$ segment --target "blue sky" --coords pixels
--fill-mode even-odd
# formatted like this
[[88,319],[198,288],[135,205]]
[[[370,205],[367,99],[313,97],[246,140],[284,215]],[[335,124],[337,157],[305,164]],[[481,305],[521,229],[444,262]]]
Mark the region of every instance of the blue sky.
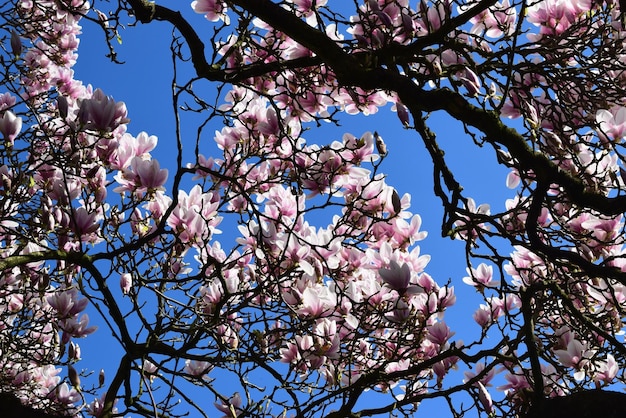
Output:
[[[446,321],[457,334],[454,338],[472,341],[480,336],[480,329],[471,318],[481,299],[473,289],[461,282],[465,272],[464,242],[441,238],[440,227],[443,211],[440,203],[433,193],[432,164],[416,132],[403,129],[395,114],[387,107],[372,117],[344,115],[341,120],[342,126],[313,129],[305,134],[308,142],[329,143],[340,138],[346,131],[358,136],[367,131],[378,131],[388,145],[389,153],[381,168],[382,172],[388,175],[387,183],[395,187],[401,195],[409,192],[412,196],[412,212],[421,214],[424,229],[430,233],[420,244],[421,251],[432,256],[427,272],[441,285],[451,279],[457,294],[457,305],[446,312]],[[106,94],[126,103],[131,121],[129,131],[135,135],[142,130],[159,137],[159,145],[153,154],[166,169],[171,162],[174,141],[174,129],[171,98],[172,67],[169,46],[172,31],[168,23],[158,22],[129,28],[121,32],[122,44],[117,47],[118,58],[126,63],[122,65],[111,63],[105,56],[108,51],[103,41],[103,34],[91,23],[83,21],[84,34],[81,38],[78,62],[75,68],[76,78],[103,90]],[[436,132],[449,164],[466,191],[466,196],[473,197],[477,204],[488,203],[496,210],[504,209],[504,200],[514,195],[505,185],[506,169],[497,166],[493,149],[477,147],[463,131],[459,123],[443,115],[433,115],[430,120],[431,128]],[[107,340],[107,331],[101,326],[99,336],[94,335],[81,342],[85,359],[79,366],[99,370],[106,357],[117,365],[114,346],[101,345]],[[181,2],[180,6],[194,24],[205,25],[208,34],[211,25]],[[235,238],[225,230],[220,239],[226,247]],[[97,317],[93,317],[91,322],[98,323]],[[196,126],[190,126],[191,133]]]

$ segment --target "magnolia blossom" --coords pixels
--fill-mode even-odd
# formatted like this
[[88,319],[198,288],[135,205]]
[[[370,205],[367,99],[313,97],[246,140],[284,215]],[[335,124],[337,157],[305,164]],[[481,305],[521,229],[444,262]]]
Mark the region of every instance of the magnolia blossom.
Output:
[[384,283],[388,285],[392,289],[396,290],[400,293],[404,293],[411,289],[411,291],[416,291],[416,286],[410,286],[411,278],[411,271],[409,266],[405,263],[399,265],[396,261],[392,260],[389,264],[390,269],[383,268],[379,269],[378,272]]
[[146,190],[151,191],[160,190],[166,182],[168,175],[168,169],[161,169],[158,161],[151,159],[146,160],[139,157],[134,157],[131,163],[131,166],[139,181],[137,185],[141,190]]
[[211,364],[205,361],[193,360],[185,360],[185,366],[184,371],[189,374],[196,377],[204,377],[213,367]]
[[120,275],[120,287],[124,295],[128,295],[132,287],[133,283],[132,277],[131,273],[124,273]]
[[[0,260],[6,265],[0,276],[1,383],[23,401],[73,415],[83,412],[98,416],[115,414],[110,397],[121,397],[126,410],[145,415],[186,414],[169,397],[168,385],[180,383],[180,394],[193,384],[208,387],[218,410],[230,418],[240,415],[279,415],[286,410],[315,417],[336,406],[347,415],[359,415],[360,394],[372,389],[380,393],[380,411],[405,413],[424,396],[449,396],[440,388],[464,389],[480,412],[520,415],[540,373],[546,397],[622,381],[620,357],[611,355],[613,339],[622,337],[625,290],[617,278],[625,268],[624,224],[618,210],[626,177],[620,170],[620,142],[625,135],[623,57],[623,29],[614,2],[547,0],[529,3],[518,17],[522,2],[471,0],[455,10],[455,1],[366,0],[343,18],[324,0],[265,2],[268,14],[255,13],[251,2],[192,1],[192,10],[205,16],[213,42],[173,55],[179,66],[188,58],[202,74],[193,75],[223,81],[223,103],[208,103],[190,82],[177,86],[206,117],[194,140],[180,140],[177,159],[156,152],[157,138],[141,131],[136,137],[127,132],[128,114],[125,104],[73,78],[82,16],[94,15],[112,34],[122,6],[103,13],[84,1],[72,0],[62,9],[55,2],[16,2],[6,33],[4,87],[9,93],[0,94],[0,130],[5,142],[0,164]],[[391,102],[403,127],[414,121],[435,161],[436,193],[445,200],[444,232],[466,241],[467,275],[462,281],[478,290],[474,319],[479,325],[475,341],[462,354],[446,311],[457,300],[453,285],[438,283],[426,270],[430,258],[415,244],[426,237],[406,191],[388,184],[384,169],[399,146],[375,132],[340,133],[327,141],[309,129],[344,113],[370,115],[382,110]],[[425,124],[428,115],[444,112],[460,120],[475,142],[492,147],[510,174],[506,184],[516,190],[504,204],[476,205],[445,164]],[[76,342],[97,330],[89,322],[89,300],[104,317],[103,322],[129,352],[132,367],[107,373],[119,390],[111,393],[102,374],[82,372],[82,350]],[[527,307],[533,308],[533,339],[525,332]],[[134,11],[142,21],[163,19],[160,5],[151,16]],[[203,70],[195,54],[204,52],[212,64]],[[499,379],[502,384],[499,398],[486,387]],[[241,393],[224,392],[223,382],[234,382]],[[235,232],[218,240],[221,225]],[[515,124],[489,119],[519,117]],[[229,15],[238,18],[238,26],[230,26]],[[220,126],[210,142],[217,115]],[[407,53],[425,45],[424,54]],[[464,372],[464,386],[453,383]],[[483,175],[480,161],[471,167]],[[520,244],[509,252],[505,243]],[[394,51],[407,51],[398,61]],[[149,386],[158,376],[160,388]]]
[[12,112],[7,110],[2,113],[2,115],[0,118],[0,132],[3,136],[5,140],[9,145],[13,145],[14,140],[21,131],[22,127],[22,118],[16,115]]
[[483,384],[479,381],[475,384],[478,388],[478,396],[481,403],[483,407],[487,413],[493,413],[493,402],[491,396]]
[[91,98],[83,100],[80,105],[78,117],[86,128],[100,131],[109,132],[115,130],[117,127],[130,121],[127,117],[126,105],[122,102],[115,102],[112,97],[105,95],[100,89],[96,89]]
[[214,403],[215,407],[220,411],[225,414],[222,418],[234,418],[240,415],[242,411],[241,407],[243,402],[241,397],[239,393],[235,392],[233,396],[227,399],[220,399],[220,403]]
[[582,380],[586,374],[586,370],[589,366],[589,361],[592,357],[595,351],[587,349],[587,344],[575,339],[571,339],[567,344],[567,348],[563,349],[555,350],[554,353],[562,364],[568,367],[573,367],[576,371],[574,375],[576,380]]
[[494,287],[498,285],[499,281],[493,279],[493,267],[488,265],[482,262],[477,269],[471,268],[466,268],[467,272],[471,275],[463,278],[463,282],[471,286],[477,287],[481,292],[484,287]]
[[152,383],[156,376],[158,372],[158,367],[148,359],[144,359],[143,363],[142,364],[142,371],[144,375],[148,377],[151,383]]
[[608,354],[605,362],[600,362],[594,375],[594,381],[605,384],[611,384],[616,377],[619,371],[619,366],[612,354]]
[[[499,38],[505,34],[510,35],[514,32],[516,19],[517,10],[511,6],[509,0],[505,0],[494,5],[469,20],[473,25],[470,32],[474,34],[480,34],[484,31],[486,36],[492,38]],[[461,7],[461,11],[468,11],[477,3],[474,1],[469,1],[468,4]]]
[[598,133],[602,138],[606,138],[610,141],[617,141],[626,136],[626,107],[620,107],[618,108],[614,108],[610,110],[602,109],[598,110],[596,114],[596,120],[598,124]]
[[221,0],[194,0],[191,4],[191,6],[195,12],[200,14],[204,14],[209,21],[214,22],[221,20],[226,24],[229,24],[229,19],[226,13],[227,8],[225,3]]

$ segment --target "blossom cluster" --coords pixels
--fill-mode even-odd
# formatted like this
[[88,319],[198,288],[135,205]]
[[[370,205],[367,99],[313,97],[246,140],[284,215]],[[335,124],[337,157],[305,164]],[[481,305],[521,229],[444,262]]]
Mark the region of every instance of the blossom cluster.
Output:
[[[76,415],[109,416],[119,407],[119,414],[174,414],[188,384],[206,387],[215,397],[214,407],[227,416],[282,413],[290,407],[300,416],[322,416],[335,407],[352,407],[365,390],[391,395],[390,408],[414,408],[437,389],[468,390],[481,411],[520,410],[535,389],[556,397],[587,386],[603,387],[623,380],[623,356],[611,352],[621,342],[626,295],[621,274],[626,272],[623,216],[584,206],[584,201],[623,197],[625,186],[622,149],[626,128],[624,77],[624,32],[616,2],[543,0],[534,2],[426,0],[367,0],[358,5],[350,19],[340,19],[327,1],[294,0],[281,2],[281,9],[353,58],[360,71],[383,70],[408,79],[421,93],[449,92],[444,104],[402,104],[403,91],[346,83],[347,76],[298,40],[301,33],[289,33],[247,13],[243,1],[195,0],[190,7],[214,26],[211,70],[236,83],[220,90],[220,105],[210,105],[186,82],[173,99],[188,98],[209,115],[197,130],[196,144],[178,129],[177,162],[157,159],[158,138],[145,132],[131,134],[126,104],[73,78],[82,19],[94,8],[85,1],[20,1],[11,12],[0,102],[0,336],[0,391],[10,391],[34,407]],[[426,237],[420,216],[410,212],[411,197],[388,184],[382,171],[388,151],[380,133],[361,132],[325,142],[311,141],[311,125],[334,121],[337,113],[371,115],[390,104],[404,127],[411,127],[411,116],[453,198],[445,203],[444,233],[467,242],[468,276],[461,279],[484,300],[473,313],[479,337],[465,347],[446,322],[445,311],[456,302],[455,286],[438,282],[426,272],[430,259],[417,244]],[[438,107],[461,119],[474,142],[493,146],[500,162],[512,170],[505,183],[516,192],[501,212],[464,195],[445,165],[443,151],[434,148],[423,111]],[[88,314],[98,314],[125,354],[118,369],[94,375],[82,370],[80,340],[96,332]],[[463,116],[463,110],[497,117],[516,130],[517,136],[501,127],[502,138],[474,133],[482,125]],[[117,23],[130,2],[107,15],[94,9],[103,29]],[[466,367],[464,388],[459,389],[448,377],[457,367]],[[489,238],[503,238],[513,249],[506,256]],[[206,140],[209,123],[219,116],[226,122]],[[474,355],[476,346],[495,336],[498,342]],[[498,379],[503,396],[498,400],[489,386]],[[533,159],[542,165],[536,171],[527,164]],[[186,55],[173,45],[176,60]]]

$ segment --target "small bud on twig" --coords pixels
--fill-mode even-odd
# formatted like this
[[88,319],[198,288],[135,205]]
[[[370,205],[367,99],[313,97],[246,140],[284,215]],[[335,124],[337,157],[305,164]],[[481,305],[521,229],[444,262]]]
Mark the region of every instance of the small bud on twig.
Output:
[[393,190],[391,200],[392,200],[392,204],[394,212],[396,215],[401,212],[402,209],[401,204],[401,200],[396,190],[394,188]]
[[388,153],[386,145],[383,140],[377,132],[374,132],[374,135],[376,147],[379,154],[384,157]]
[[15,58],[19,57],[21,55],[22,51],[22,44],[21,39],[18,33],[14,30],[12,30],[11,33],[10,43],[12,52]]
[[76,390],[80,390],[80,378],[77,371],[76,370],[72,365],[68,365],[68,376],[71,384]]

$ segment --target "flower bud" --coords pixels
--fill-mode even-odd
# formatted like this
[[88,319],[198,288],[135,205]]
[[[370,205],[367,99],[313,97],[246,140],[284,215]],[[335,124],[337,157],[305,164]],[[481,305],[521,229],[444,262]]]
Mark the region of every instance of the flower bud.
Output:
[[410,120],[408,110],[404,105],[400,103],[396,103],[397,115],[404,127],[408,127],[410,123]]
[[79,346],[73,342],[69,343],[68,355],[68,359],[71,361],[77,361],[81,359],[81,351]]
[[381,10],[377,0],[368,0],[369,9],[372,11],[379,11]]
[[9,142],[11,146],[15,138],[20,132],[22,127],[22,118],[17,116],[11,111],[5,111],[0,119],[0,132],[3,136],[5,140]]
[[491,396],[483,384],[479,381],[478,383],[477,381],[478,390],[478,394],[479,400],[486,412],[489,413],[493,412],[493,404]]
[[393,23],[391,17],[386,13],[382,11],[378,11],[375,13],[383,25],[389,29],[393,29]]
[[394,214],[399,214],[402,208],[401,205],[401,200],[396,190],[394,188],[393,190],[391,198]]
[[120,278],[120,287],[124,295],[128,295],[132,287],[132,275],[129,273],[123,273]]
[[20,56],[22,52],[22,44],[21,39],[18,33],[14,30],[12,30],[11,33],[10,41],[11,49],[13,54],[16,58]]
[[379,154],[384,157],[388,153],[386,145],[383,140],[381,136],[376,132],[374,132],[374,135],[376,147]]
[[75,389],[80,390],[80,378],[78,373],[75,368],[71,365],[68,365],[68,377],[70,381],[70,382]]
[[57,109],[59,112],[60,117],[64,119],[67,117],[68,113],[68,102],[65,96],[59,95],[57,98]]

